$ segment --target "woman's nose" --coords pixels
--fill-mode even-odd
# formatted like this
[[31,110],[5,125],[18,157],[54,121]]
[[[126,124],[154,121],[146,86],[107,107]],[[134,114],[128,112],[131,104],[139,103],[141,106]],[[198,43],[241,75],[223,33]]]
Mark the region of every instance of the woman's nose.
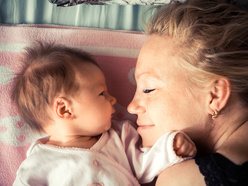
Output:
[[127,108],[128,112],[132,114],[137,114],[137,115],[145,112],[144,106],[143,108],[139,103],[139,102],[136,98],[135,96],[132,101],[130,103]]

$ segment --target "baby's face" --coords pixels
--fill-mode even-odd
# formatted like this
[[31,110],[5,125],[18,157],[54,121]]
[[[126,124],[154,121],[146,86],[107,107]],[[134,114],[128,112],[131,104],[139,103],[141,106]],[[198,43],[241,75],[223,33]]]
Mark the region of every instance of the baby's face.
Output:
[[102,72],[96,65],[89,63],[83,63],[77,68],[77,72],[76,77],[80,84],[80,89],[77,95],[73,100],[73,106],[74,110],[73,112],[77,118],[76,119],[75,130],[79,132],[80,135],[96,136],[107,130],[111,127],[111,118],[115,111],[114,106],[115,102],[116,104],[116,99],[108,93],[105,78]]

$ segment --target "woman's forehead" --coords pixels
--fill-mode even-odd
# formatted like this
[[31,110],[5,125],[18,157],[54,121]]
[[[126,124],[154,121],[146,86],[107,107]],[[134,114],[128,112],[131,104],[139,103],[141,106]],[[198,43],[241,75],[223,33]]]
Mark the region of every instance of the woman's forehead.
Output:
[[161,36],[157,35],[151,35],[145,43],[142,48],[140,52],[136,66],[136,70],[135,72],[136,78],[142,75],[143,74],[148,74],[155,75],[162,71],[164,68],[168,68],[173,64],[169,64],[173,62],[174,62],[175,58],[174,45],[171,41],[171,39],[166,39]]

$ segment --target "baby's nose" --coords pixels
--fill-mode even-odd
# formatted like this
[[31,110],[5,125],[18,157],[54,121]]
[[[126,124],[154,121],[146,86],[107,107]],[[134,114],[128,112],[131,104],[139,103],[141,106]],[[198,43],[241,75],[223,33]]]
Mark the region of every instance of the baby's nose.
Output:
[[111,95],[108,96],[111,98],[109,98],[112,105],[116,104],[117,101],[115,97]]

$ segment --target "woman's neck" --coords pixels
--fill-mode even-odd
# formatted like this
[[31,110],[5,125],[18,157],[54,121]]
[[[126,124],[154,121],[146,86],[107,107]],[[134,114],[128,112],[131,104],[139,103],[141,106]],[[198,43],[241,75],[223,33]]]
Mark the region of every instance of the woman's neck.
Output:
[[[243,104],[236,100],[229,104],[228,109],[223,110],[218,117],[214,120],[213,125],[213,129],[211,133],[211,137],[213,138],[213,151],[218,152],[222,154],[234,162],[239,163],[241,159],[248,161],[248,142],[247,144],[248,138],[248,108],[242,105]],[[243,153],[245,157],[241,158],[242,155],[239,153]]]
[[247,144],[248,138],[248,121],[247,121],[244,123],[233,132],[222,144],[216,151],[217,152],[223,155],[230,160],[236,164],[242,164],[247,161],[248,161],[248,142]]
[[214,120],[213,125],[214,126],[212,132],[211,136],[213,137],[214,147],[214,151],[217,151],[231,136],[236,135],[237,131],[239,131],[242,126],[248,121],[248,108],[243,106],[240,102],[236,101],[231,104],[231,107],[229,104],[229,108],[222,111],[221,111],[219,116]]

